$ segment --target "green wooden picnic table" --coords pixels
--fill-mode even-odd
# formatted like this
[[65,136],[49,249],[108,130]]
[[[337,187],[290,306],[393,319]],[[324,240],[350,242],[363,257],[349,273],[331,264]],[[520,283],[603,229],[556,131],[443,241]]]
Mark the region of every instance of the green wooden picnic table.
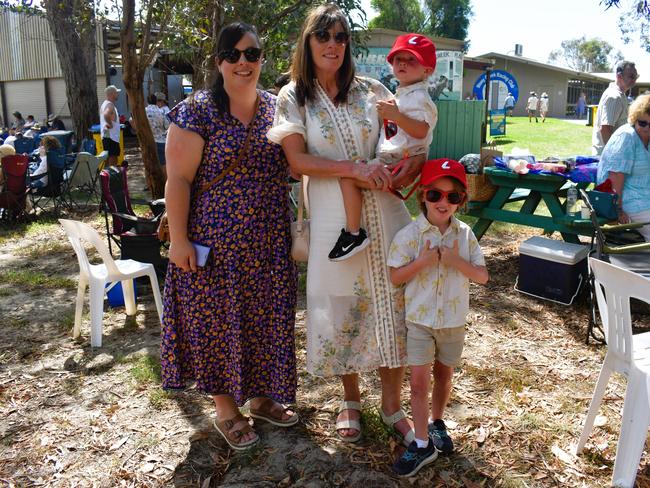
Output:
[[[498,221],[539,228],[547,232],[559,231],[566,242],[579,243],[578,235],[593,236],[593,226],[590,219],[582,219],[579,214],[577,218],[566,215],[565,204],[559,198],[566,198],[567,180],[561,176],[541,174],[531,174],[521,175],[494,167],[489,167],[484,170],[489,179],[497,188],[495,195],[487,202],[470,201],[467,207],[466,214],[480,219],[473,225],[473,231],[479,241],[494,221]],[[508,203],[523,200],[523,204],[519,210],[511,210],[502,208]],[[545,203],[551,216],[534,214],[541,202]],[[585,188],[589,183],[580,183],[577,188]]]

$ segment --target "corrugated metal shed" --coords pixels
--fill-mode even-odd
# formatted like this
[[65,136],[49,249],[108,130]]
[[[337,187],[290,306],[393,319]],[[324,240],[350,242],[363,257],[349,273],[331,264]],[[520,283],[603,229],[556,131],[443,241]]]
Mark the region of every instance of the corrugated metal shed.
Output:
[[[0,81],[12,81],[62,77],[53,36],[44,17],[26,15],[8,11],[0,12],[0,46],[4,46],[0,51]],[[96,65],[97,75],[105,75],[104,54],[102,50],[103,40],[103,30],[99,27],[96,34],[97,48]]]

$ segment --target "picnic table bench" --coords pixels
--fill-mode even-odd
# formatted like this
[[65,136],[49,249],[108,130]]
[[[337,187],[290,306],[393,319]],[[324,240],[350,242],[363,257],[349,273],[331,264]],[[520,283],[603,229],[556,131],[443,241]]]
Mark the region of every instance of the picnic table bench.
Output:
[[[579,243],[578,235],[593,236],[594,229],[590,219],[582,219],[579,215],[575,218],[566,214],[565,203],[559,200],[565,198],[568,186],[566,179],[562,176],[543,174],[531,174],[521,175],[494,167],[487,167],[484,171],[492,183],[497,187],[497,191],[489,201],[484,202],[472,201],[468,202],[466,214],[478,218],[473,227],[474,233],[479,241],[493,222],[498,221],[539,228],[547,232],[559,231],[566,242]],[[551,216],[535,214],[541,202],[545,203]],[[503,208],[506,204],[524,200],[520,210]],[[580,183],[577,188],[585,188],[589,183]]]

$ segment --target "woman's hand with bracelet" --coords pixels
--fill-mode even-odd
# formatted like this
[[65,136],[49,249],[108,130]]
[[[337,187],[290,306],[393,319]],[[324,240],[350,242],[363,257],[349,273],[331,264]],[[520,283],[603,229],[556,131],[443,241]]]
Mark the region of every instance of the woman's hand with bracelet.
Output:
[[354,179],[358,180],[366,184],[368,188],[386,191],[390,188],[392,181],[392,177],[390,172],[383,164],[364,164],[368,162],[360,158],[353,160],[354,165],[352,170]]

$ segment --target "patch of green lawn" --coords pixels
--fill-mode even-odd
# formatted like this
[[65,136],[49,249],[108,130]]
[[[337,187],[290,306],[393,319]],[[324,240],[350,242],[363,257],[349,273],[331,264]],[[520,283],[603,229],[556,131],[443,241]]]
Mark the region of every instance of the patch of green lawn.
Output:
[[592,128],[582,124],[578,124],[560,119],[547,118],[545,123],[529,122],[527,117],[507,117],[506,135],[491,138],[496,145],[497,149],[509,154],[515,147],[528,150],[538,159],[543,159],[550,156],[566,157],[591,154],[591,140]]
[[42,288],[65,288],[72,289],[76,288],[76,282],[70,279],[58,276],[46,274],[29,270],[7,270],[0,272],[0,282],[17,286],[31,290]]

